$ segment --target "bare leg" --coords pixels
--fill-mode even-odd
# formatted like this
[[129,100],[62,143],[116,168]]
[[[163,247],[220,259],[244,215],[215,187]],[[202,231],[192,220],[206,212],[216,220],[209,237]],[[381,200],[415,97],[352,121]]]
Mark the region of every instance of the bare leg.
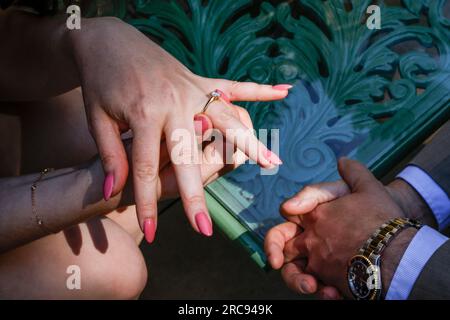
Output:
[[[130,235],[114,222],[108,218],[97,219],[84,223],[64,232],[46,237],[9,252],[0,256],[0,299],[132,299],[137,298],[145,286],[147,279],[147,271],[143,257],[134,240]],[[72,274],[67,273],[69,266],[76,266],[80,271],[80,281],[81,289],[69,290],[67,282]]]
[[[147,271],[143,257],[137,245],[142,239],[142,234],[138,225],[134,206],[110,213],[107,218],[96,218],[55,235],[49,236],[9,252],[0,256],[0,298],[64,299],[68,298],[83,299],[130,299],[137,298],[147,281]],[[48,167],[60,168],[75,165],[88,160],[96,154],[95,145],[88,131],[80,91],[76,90],[65,95],[43,102],[33,103],[21,106],[22,136],[23,145],[21,169],[22,173],[36,172]],[[66,282],[71,275],[67,273],[67,268],[73,265],[79,267],[81,272],[81,290],[68,290]]]

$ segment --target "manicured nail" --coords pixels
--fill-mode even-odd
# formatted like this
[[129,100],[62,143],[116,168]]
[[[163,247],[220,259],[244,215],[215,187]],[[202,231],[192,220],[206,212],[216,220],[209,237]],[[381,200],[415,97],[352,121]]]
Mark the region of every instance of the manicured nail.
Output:
[[290,89],[294,87],[293,86],[289,84],[278,84],[280,85],[276,85],[272,87],[273,89],[281,91],[285,91]]
[[268,161],[272,164],[277,165],[279,165],[283,164],[282,160],[274,153],[272,151],[268,150],[265,152],[265,156]]
[[205,212],[202,211],[202,212],[197,213],[195,217],[195,220],[198,228],[202,234],[208,237],[212,236],[213,232],[211,223],[207,216]]
[[199,135],[202,133],[203,133],[203,128],[202,121],[200,117],[194,117],[194,126],[195,132],[198,136]]
[[114,185],[114,175],[111,173],[110,173],[105,177],[103,189],[104,200],[107,201],[111,198],[112,193]]
[[194,118],[194,120],[195,132],[198,134],[202,134],[206,131],[208,130],[209,123],[204,116],[198,115],[197,114]]
[[219,93],[220,94],[222,99],[228,103],[232,103],[231,102],[229,98],[225,93],[220,90],[216,89],[215,91]]
[[300,283],[300,288],[303,293],[307,294],[311,293],[311,288],[309,284],[306,280],[302,280]]
[[146,240],[149,244],[153,243],[154,239],[155,239],[156,225],[153,219],[146,219],[144,222],[143,228],[144,230],[144,235]]

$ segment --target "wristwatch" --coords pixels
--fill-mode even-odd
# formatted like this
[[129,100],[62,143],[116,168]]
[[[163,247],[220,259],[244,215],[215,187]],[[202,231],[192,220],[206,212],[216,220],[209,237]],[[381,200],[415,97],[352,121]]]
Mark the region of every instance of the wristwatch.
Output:
[[403,229],[411,227],[419,229],[423,226],[417,221],[405,218],[395,218],[382,225],[366,242],[364,246],[360,249],[356,255],[350,259],[347,272],[347,277],[350,290],[356,300],[380,300],[382,289],[381,274],[381,254],[391,240]]

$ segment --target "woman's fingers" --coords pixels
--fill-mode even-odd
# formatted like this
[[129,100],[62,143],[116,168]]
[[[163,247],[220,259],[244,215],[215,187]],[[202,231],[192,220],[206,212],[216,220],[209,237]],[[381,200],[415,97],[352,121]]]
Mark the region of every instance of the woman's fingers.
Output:
[[116,195],[118,193],[124,188],[128,174],[128,163],[126,153],[120,136],[120,132],[117,123],[113,120],[100,108],[96,108],[88,113],[90,125],[90,130],[96,142],[105,173],[105,178],[103,190],[103,195],[106,202],[112,196]]
[[132,160],[133,182],[136,206],[139,224],[143,231],[148,244],[154,242],[157,224],[157,216],[158,186],[160,147],[161,134],[159,129],[143,124],[137,124],[132,127],[134,135],[132,149]]
[[318,283],[317,279],[313,276],[304,272],[306,264],[306,259],[301,259],[285,264],[282,269],[281,272],[282,277],[288,287],[292,290],[300,294],[312,294],[316,292],[318,288]]
[[[212,129],[212,125],[207,115],[203,114],[198,114],[193,121],[203,122],[198,125],[194,125],[198,143],[203,142],[207,143],[201,153],[201,161],[200,166],[203,185],[205,185],[222,175],[234,169],[245,162],[248,158],[244,157],[238,157],[234,154],[231,162],[227,163],[225,157],[226,143],[221,139],[215,139],[215,134],[212,134],[218,130]],[[160,182],[159,196],[166,198],[175,197],[179,195],[174,169],[170,159],[170,155],[167,149],[166,141],[162,141],[160,147]],[[217,136],[222,139],[222,134]]]
[[241,82],[226,80],[216,80],[215,85],[224,92],[230,101],[266,101],[279,100],[285,98],[288,94],[288,90],[292,88],[292,85],[286,84],[271,86],[273,85],[264,85],[251,82]]
[[274,269],[278,269],[282,267],[284,263],[284,251],[286,243],[297,235],[301,232],[300,228],[295,224],[291,222],[285,222],[270,229],[265,238],[264,246],[267,257],[269,262]]
[[252,160],[265,168],[273,168],[274,166],[282,164],[282,161],[261,142],[257,138],[254,134],[254,132],[241,122],[240,119],[235,116],[231,107],[227,105],[222,101],[217,101],[212,103],[206,112],[210,118],[214,127],[221,131],[225,136],[226,140],[234,144]]
[[168,151],[166,142],[165,140],[160,142],[160,158],[159,169],[160,171],[170,164],[170,155]]
[[332,182],[328,182],[311,185],[305,187],[293,197],[284,202],[281,206],[281,212],[285,218],[295,223],[301,224],[301,217],[300,215],[308,213],[314,210],[320,204],[334,200],[350,193],[350,191],[347,185],[343,180]]
[[175,173],[179,191],[184,207],[185,211],[192,226],[196,231],[206,236],[211,236],[213,232],[212,227],[212,223],[207,210],[204,193],[200,167],[199,168],[200,155],[195,138],[195,130],[192,120],[188,122],[172,120],[167,126],[165,131],[166,137],[166,141]]
[[202,135],[207,131],[210,129],[212,129],[212,123],[210,119],[206,114],[201,113],[194,116],[194,126],[196,135]]
[[[201,174],[201,179],[204,186],[216,179],[220,176],[234,169],[245,162],[247,158],[237,158],[235,153],[232,162],[226,164],[224,153],[225,145],[223,141],[218,139],[216,139],[207,145],[202,152],[202,158],[200,166]],[[160,171],[161,186],[163,198],[170,197],[175,197],[179,195],[178,187],[173,164],[170,164]]]
[[234,107],[237,112],[239,119],[247,128],[252,129],[253,129],[253,124],[249,114],[247,110],[241,107],[240,107],[233,105],[230,104],[230,106]]

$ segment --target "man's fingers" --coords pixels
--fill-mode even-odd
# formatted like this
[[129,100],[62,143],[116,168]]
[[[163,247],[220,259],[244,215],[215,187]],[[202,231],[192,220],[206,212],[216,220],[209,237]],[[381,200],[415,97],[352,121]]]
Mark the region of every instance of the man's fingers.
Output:
[[117,124],[101,109],[97,108],[88,115],[90,123],[90,130],[96,142],[100,157],[101,158],[105,174],[105,178],[103,190],[104,199],[107,201],[110,197],[115,195],[121,191],[125,185],[128,173],[128,163],[126,153],[120,136],[120,132]]
[[251,82],[241,82],[226,80],[216,80],[215,85],[225,93],[227,97],[230,101],[266,101],[279,100],[285,98],[288,94],[288,90],[292,88],[292,85],[278,85],[274,86],[270,85],[264,85]]
[[281,206],[281,214],[289,220],[301,224],[301,219],[300,215],[308,213],[314,210],[320,204],[334,200],[350,193],[350,191],[347,185],[343,180],[332,182],[328,182],[311,185],[305,187],[293,197],[284,202]]
[[277,269],[281,268],[284,263],[284,252],[285,244],[290,240],[296,236],[300,231],[299,227],[295,224],[290,222],[286,222],[276,226],[270,229],[265,238],[264,246],[266,254],[268,258],[269,263],[271,264],[272,268]]
[[315,294],[318,298],[326,300],[338,300],[342,299],[342,296],[338,290],[334,287],[326,285],[320,282],[317,278],[312,275],[305,272],[306,264],[306,259],[299,259],[288,263],[283,266],[281,273],[283,279],[288,287],[292,290],[298,293],[303,294]]
[[323,285],[324,284],[319,283],[319,286],[317,291],[316,296],[324,300],[342,300],[343,298],[341,294],[335,287]]
[[305,243],[305,233],[300,233],[288,241],[286,242],[283,253],[284,255],[284,263],[288,263],[293,261],[299,258],[306,258],[308,255],[308,249]]
[[200,167],[199,164],[201,154],[199,152],[195,138],[195,131],[193,122],[179,123],[173,122],[169,123],[166,129],[167,144],[177,181],[179,193],[187,216],[194,230],[206,236],[211,236],[213,232],[212,227],[212,222],[207,210],[204,193]]
[[158,180],[159,170],[160,142],[161,136],[160,131],[156,128],[144,124],[132,126],[134,135],[132,149],[132,165],[134,192],[139,224],[143,231],[147,242],[152,243],[155,237],[157,222]]
[[366,191],[383,188],[380,183],[366,167],[361,163],[357,161],[346,158],[341,158],[338,162],[338,169],[340,174],[342,178],[348,185],[353,192],[362,191]]
[[281,272],[282,277],[288,287],[292,290],[300,294],[312,294],[316,292],[318,287],[318,283],[317,279],[313,276],[304,272],[306,261],[302,259],[285,264],[282,269]]

